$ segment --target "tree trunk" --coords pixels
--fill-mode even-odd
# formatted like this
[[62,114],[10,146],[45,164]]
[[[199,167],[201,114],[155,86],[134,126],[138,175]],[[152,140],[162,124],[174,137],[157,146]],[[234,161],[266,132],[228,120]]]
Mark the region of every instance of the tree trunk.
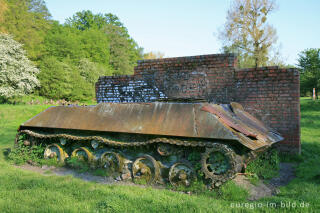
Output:
[[254,45],[254,53],[255,67],[256,69],[259,65],[259,43],[255,42]]

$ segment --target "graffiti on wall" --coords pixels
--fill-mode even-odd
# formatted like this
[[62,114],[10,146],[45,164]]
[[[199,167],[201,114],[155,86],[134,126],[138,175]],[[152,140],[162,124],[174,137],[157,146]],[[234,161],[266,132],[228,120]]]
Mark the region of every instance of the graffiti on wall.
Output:
[[102,94],[97,97],[97,103],[104,102],[151,102],[163,98],[167,98],[165,94],[160,91],[155,85],[151,85],[146,82],[142,80],[123,82],[120,84],[116,84],[112,82],[112,79],[109,80],[111,81],[103,86],[105,87],[98,88],[98,94]]
[[163,76],[163,80],[159,86],[165,93],[168,97],[173,98],[188,98],[197,96],[202,98],[207,96],[207,90],[209,82],[207,78],[207,75],[205,71],[199,71],[181,70],[178,72],[173,72],[169,70],[165,72]]

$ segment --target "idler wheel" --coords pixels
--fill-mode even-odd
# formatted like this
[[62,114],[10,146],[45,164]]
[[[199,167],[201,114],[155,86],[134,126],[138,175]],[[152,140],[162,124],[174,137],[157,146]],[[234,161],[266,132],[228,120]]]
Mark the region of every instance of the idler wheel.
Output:
[[78,148],[73,151],[71,156],[73,157],[77,157],[79,160],[83,160],[82,161],[91,163],[93,160],[93,156],[91,152],[86,148],[85,147],[81,147],[79,148]]
[[52,144],[47,146],[44,152],[44,158],[47,159],[56,158],[57,160],[58,161],[63,162],[68,156],[68,154],[57,144]]
[[192,166],[187,163],[184,163],[180,162],[173,165],[172,165],[169,171],[169,179],[170,183],[174,186],[185,186],[187,187],[191,185],[195,178],[195,173],[192,167]]
[[156,182],[159,178],[160,172],[160,168],[158,163],[152,156],[148,155],[144,155],[144,156],[137,158],[134,162],[132,166],[132,171],[135,182],[136,180],[140,180],[144,181],[149,184]]
[[222,183],[230,179],[236,174],[237,170],[237,164],[236,155],[234,151],[226,145],[224,144],[213,144],[211,148],[206,148],[206,150],[201,156],[201,164],[202,168],[201,169],[207,179],[211,179],[215,186],[219,186]]
[[113,152],[105,152],[101,155],[100,160],[100,165],[104,168],[113,173],[116,172],[121,172],[123,169],[124,164],[123,159],[120,155],[120,154]]

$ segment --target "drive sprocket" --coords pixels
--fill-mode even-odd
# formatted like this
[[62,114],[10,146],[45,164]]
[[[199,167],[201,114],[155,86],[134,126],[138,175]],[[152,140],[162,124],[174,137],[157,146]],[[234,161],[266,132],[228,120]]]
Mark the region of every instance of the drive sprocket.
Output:
[[231,148],[224,144],[214,143],[210,148],[206,148],[205,152],[201,154],[201,170],[204,174],[206,179],[211,179],[213,186],[219,186],[226,181],[234,177],[239,167],[239,163],[236,153]]

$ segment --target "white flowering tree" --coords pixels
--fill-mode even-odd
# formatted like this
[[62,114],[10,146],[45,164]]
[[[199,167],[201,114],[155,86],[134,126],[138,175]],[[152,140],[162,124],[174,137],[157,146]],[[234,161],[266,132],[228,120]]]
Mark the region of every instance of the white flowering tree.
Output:
[[41,85],[36,77],[39,71],[26,56],[26,52],[23,50],[22,45],[14,40],[10,35],[0,33],[0,98],[5,99],[30,93],[36,87]]

